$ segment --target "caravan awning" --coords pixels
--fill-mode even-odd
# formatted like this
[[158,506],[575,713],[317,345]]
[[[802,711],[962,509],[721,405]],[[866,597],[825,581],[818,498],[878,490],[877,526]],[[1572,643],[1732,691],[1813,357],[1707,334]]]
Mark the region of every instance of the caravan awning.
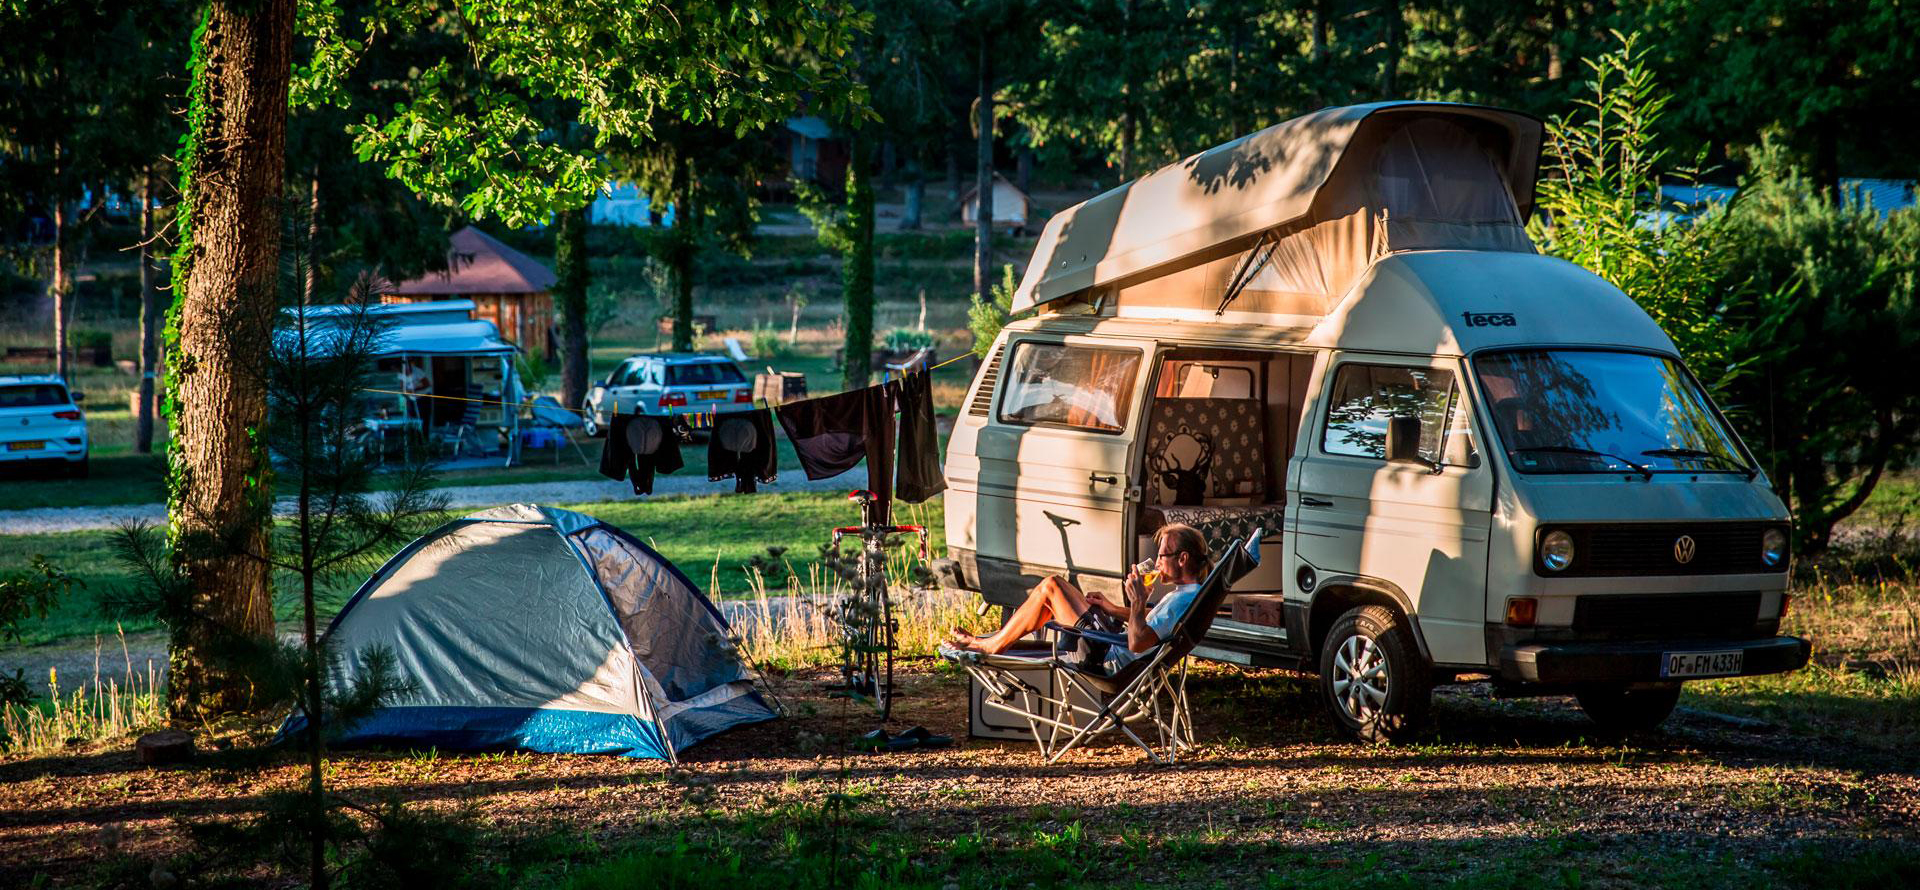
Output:
[[1367,120],[1382,115],[1416,115],[1454,119],[1496,129],[1504,135],[1503,173],[1521,220],[1530,214],[1543,128],[1539,120],[1514,112],[1481,106],[1427,102],[1388,102],[1326,109],[1287,121],[1190,157],[1097,196],[1052,217],[1045,228],[1011,306],[1017,312],[1087,292],[1100,286],[1170,274],[1245,250],[1262,233],[1305,221]]

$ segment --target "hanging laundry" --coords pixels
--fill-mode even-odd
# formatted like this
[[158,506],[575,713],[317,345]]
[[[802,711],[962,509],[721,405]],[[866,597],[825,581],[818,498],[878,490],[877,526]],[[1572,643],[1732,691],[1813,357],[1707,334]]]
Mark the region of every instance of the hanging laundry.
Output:
[[873,386],[858,390],[776,406],[776,413],[809,479],[824,479],[839,475],[865,460],[868,468],[868,487],[884,505],[891,501],[892,463],[894,440],[891,400],[885,386]]
[[890,384],[899,414],[898,454],[895,487],[897,498],[908,503],[920,503],[945,490],[946,484],[941,466],[933,409],[930,373],[923,369],[908,373]]
[[680,443],[691,438],[691,432],[684,420],[677,417],[616,414],[609,426],[600,462],[600,473],[615,480],[628,479],[636,495],[652,494],[654,473],[672,473],[685,466],[679,451]]
[[771,483],[777,479],[777,461],[771,412],[762,408],[745,411],[714,414],[708,449],[709,480],[716,481],[731,477],[736,479],[736,492],[747,493],[757,492],[757,483]]

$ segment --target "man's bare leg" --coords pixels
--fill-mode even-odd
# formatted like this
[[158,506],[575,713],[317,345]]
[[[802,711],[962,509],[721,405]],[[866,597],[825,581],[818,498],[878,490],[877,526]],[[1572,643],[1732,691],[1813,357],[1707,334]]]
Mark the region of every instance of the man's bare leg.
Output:
[[1015,641],[1055,620],[1075,622],[1088,607],[1085,597],[1072,584],[1057,576],[1049,576],[1034,588],[1026,599],[1014,612],[1003,627],[993,633],[977,637],[961,631],[955,631],[954,640],[959,645],[989,654],[997,654],[1011,647]]

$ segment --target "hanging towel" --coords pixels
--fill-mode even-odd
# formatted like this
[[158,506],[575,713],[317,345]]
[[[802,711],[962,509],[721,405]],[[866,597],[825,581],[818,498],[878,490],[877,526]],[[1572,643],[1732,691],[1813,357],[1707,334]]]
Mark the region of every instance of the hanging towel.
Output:
[[910,503],[920,503],[945,490],[946,486],[941,466],[934,416],[929,372],[923,369],[907,373],[891,384],[899,415],[898,455],[895,488],[898,499]]
[[865,459],[868,471],[868,487],[884,504],[891,501],[892,461],[894,438],[890,398],[885,386],[873,386],[840,394],[780,405],[774,409],[809,479],[823,479],[842,474]]
[[636,495],[652,494],[654,473],[672,473],[682,468],[684,463],[679,451],[680,442],[690,437],[690,430],[682,418],[647,415],[616,415],[609,426],[600,462],[600,473],[615,480],[628,479]]
[[747,493],[757,492],[757,483],[771,483],[777,479],[777,465],[772,418],[769,410],[763,408],[736,412],[716,413],[709,439],[709,479],[715,481],[731,477],[736,479],[736,492]]

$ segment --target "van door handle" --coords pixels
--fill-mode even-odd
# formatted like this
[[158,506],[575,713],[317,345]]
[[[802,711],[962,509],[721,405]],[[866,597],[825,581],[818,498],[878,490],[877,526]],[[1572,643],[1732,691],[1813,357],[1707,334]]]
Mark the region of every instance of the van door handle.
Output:
[[1330,507],[1334,505],[1332,501],[1309,496],[1302,496],[1300,500],[1301,505],[1307,507]]
[[1106,483],[1107,484],[1118,484],[1119,478],[1115,475],[1104,475],[1097,472],[1092,472],[1089,476],[1090,481]]

